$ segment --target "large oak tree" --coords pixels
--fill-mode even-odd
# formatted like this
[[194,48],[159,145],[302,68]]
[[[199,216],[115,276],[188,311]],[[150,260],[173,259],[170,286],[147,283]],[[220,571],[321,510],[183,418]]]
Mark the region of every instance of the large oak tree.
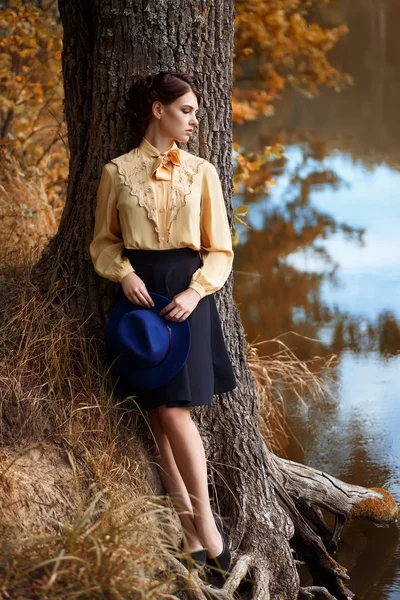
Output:
[[[58,232],[46,248],[32,275],[41,288],[69,298],[67,305],[70,313],[86,322],[86,328],[101,341],[102,330],[109,306],[115,294],[115,285],[95,275],[87,250],[93,233],[96,192],[103,165],[112,158],[130,150],[138,142],[124,112],[126,94],[132,75],[142,71],[176,70],[190,72],[196,76],[205,99],[205,113],[199,125],[198,137],[188,145],[188,150],[213,162],[220,174],[230,220],[232,219],[231,108],[233,42],[235,9],[233,0],[172,0],[168,2],[131,0],[58,0],[64,31],[62,62],[65,92],[65,111],[69,133],[70,171],[66,204]],[[296,560],[305,561],[317,586],[324,586],[338,599],[352,596],[344,583],[348,578],[345,570],[332,557],[342,528],[348,518],[356,516],[387,523],[395,518],[397,508],[391,496],[383,490],[366,489],[346,484],[325,473],[278,457],[269,451],[257,427],[258,405],[252,376],[247,360],[247,346],[239,312],[232,298],[232,275],[216,298],[228,347],[238,382],[236,391],[215,398],[212,407],[194,409],[193,416],[200,429],[209,463],[220,476],[213,481],[212,492],[219,511],[229,523],[233,557],[233,574],[225,585],[229,597],[236,588],[248,598],[296,599],[300,588]],[[322,510],[335,514],[336,522],[333,532],[327,527]],[[202,597],[200,587],[196,597]]]

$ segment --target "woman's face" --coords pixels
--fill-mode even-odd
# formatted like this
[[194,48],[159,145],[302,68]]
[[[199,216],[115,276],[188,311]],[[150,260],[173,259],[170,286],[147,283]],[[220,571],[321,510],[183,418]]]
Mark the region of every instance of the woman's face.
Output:
[[188,141],[198,123],[196,115],[199,106],[195,95],[191,90],[177,99],[169,105],[164,105],[160,102],[156,102],[153,106],[156,115],[162,115],[157,119],[161,133],[171,139],[186,143]]

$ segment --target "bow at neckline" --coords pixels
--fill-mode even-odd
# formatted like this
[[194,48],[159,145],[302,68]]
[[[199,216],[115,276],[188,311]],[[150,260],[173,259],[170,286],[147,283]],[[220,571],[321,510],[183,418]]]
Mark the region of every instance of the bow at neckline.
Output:
[[152,178],[158,180],[163,180],[168,181],[172,180],[172,169],[173,165],[179,166],[181,164],[180,155],[180,148],[173,148],[164,153],[159,155],[156,159],[152,169]]

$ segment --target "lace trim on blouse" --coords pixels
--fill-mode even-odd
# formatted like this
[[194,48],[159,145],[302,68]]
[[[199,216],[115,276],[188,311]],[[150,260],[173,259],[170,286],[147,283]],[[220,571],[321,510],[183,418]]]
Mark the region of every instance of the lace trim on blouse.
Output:
[[[129,188],[131,195],[137,197],[139,205],[145,208],[148,217],[154,224],[160,242],[161,240],[157,215],[157,209],[154,190],[151,180],[151,173],[155,158],[144,156],[137,148],[110,161],[116,165],[125,185]],[[172,171],[172,177],[167,205],[167,209],[169,217],[167,224],[167,242],[169,237],[172,223],[176,220],[181,208],[186,205],[186,198],[190,193],[194,178],[202,164],[207,161],[200,158],[186,154],[179,165],[174,165]]]

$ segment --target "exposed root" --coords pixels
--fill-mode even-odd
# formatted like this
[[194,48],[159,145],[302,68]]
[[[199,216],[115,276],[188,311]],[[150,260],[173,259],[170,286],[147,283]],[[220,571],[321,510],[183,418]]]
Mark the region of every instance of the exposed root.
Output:
[[258,560],[252,565],[251,571],[253,575],[254,581],[254,586],[252,592],[252,600],[270,600],[270,580],[268,564],[264,561]]
[[[231,600],[241,584],[246,578],[250,571],[254,576],[252,579],[253,586],[252,595],[252,600],[269,600],[270,596],[269,591],[269,572],[268,565],[264,562],[260,563],[259,555],[245,554],[239,557],[236,561],[225,581],[221,578],[210,578],[207,574],[207,570],[202,568],[189,571],[186,568],[177,558],[173,557],[170,558],[176,576],[174,588],[170,592],[178,592],[183,583],[190,600],[209,600],[214,598],[220,600]],[[222,584],[221,588],[216,586]]]
[[223,587],[224,592],[228,594],[228,597],[233,597],[234,592],[238,589],[241,583],[245,578],[249,570],[251,563],[251,556],[248,554],[241,556],[235,563]]
[[370,490],[376,492],[376,494],[373,498],[372,496],[361,498],[358,503],[353,506],[349,514],[349,517],[362,518],[379,524],[390,523],[398,516],[398,506],[392,494],[383,488],[370,488]]
[[336,598],[330,594],[326,588],[319,586],[309,586],[307,587],[300,587],[299,591],[299,595],[303,595],[307,598],[314,598],[314,595],[317,594],[321,595],[325,597],[329,600],[336,600]]
[[[273,472],[274,485],[277,496],[289,515],[295,527],[295,535],[290,542],[297,553],[297,558],[304,559],[316,585],[326,586],[327,597],[346,600],[355,596],[347,588],[344,583],[350,579],[345,569],[338,564],[329,554],[337,550],[337,545],[345,523],[352,518],[363,518],[375,523],[386,524],[394,521],[398,515],[398,507],[392,495],[386,490],[379,488],[368,489],[346,483],[328,474],[308,466],[273,455],[273,460],[276,466]],[[323,509],[335,516],[335,526],[333,531],[327,526],[321,509]],[[308,592],[312,589],[317,593],[317,588],[307,588]]]

